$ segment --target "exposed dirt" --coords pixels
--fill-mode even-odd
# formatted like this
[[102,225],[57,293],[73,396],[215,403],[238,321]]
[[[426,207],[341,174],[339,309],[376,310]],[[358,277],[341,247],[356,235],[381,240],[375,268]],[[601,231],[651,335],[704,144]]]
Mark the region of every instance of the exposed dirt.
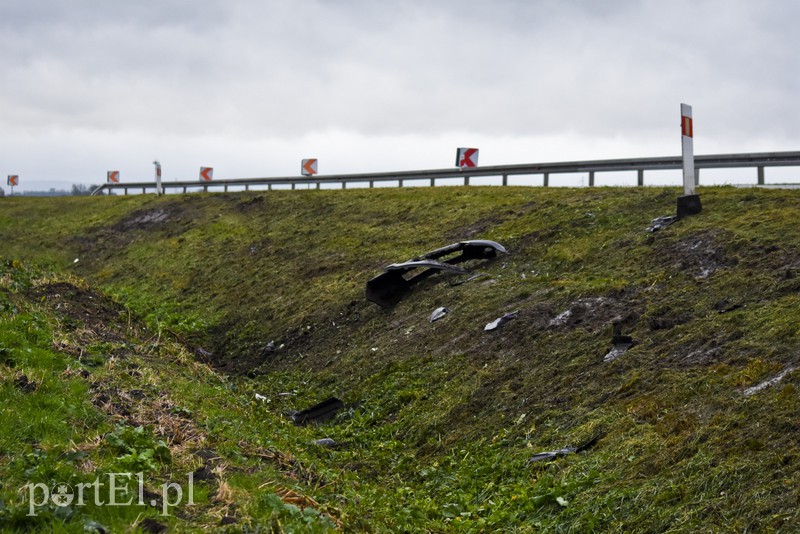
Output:
[[106,226],[100,226],[90,229],[87,234],[71,238],[70,242],[76,246],[79,256],[86,255],[94,257],[98,255],[98,251],[105,256],[109,256],[122,250],[130,244],[142,238],[146,235],[156,232],[169,237],[177,237],[192,228],[195,223],[191,211],[179,201],[168,203],[160,204],[158,208],[145,208],[133,212],[114,224]]
[[102,332],[104,337],[116,340],[120,340],[119,323],[126,314],[124,307],[93,291],[81,288],[67,282],[59,282],[39,286],[31,289],[28,296],[41,302],[53,311],[58,317],[62,318],[67,329],[72,331],[80,329],[85,329]]
[[733,239],[728,233],[715,230],[705,230],[677,241],[669,240],[660,240],[655,242],[654,251],[663,266],[675,271],[687,273],[696,278],[707,278],[721,268],[737,265],[738,259],[726,253],[724,243],[728,243]]

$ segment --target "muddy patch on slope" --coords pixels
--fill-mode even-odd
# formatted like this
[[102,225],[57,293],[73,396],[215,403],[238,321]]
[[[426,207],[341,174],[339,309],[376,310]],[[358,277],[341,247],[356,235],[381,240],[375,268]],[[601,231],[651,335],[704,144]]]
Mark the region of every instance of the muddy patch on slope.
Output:
[[133,212],[111,225],[91,228],[85,235],[71,238],[69,242],[76,246],[79,256],[100,257],[115,254],[132,243],[154,233],[158,233],[167,237],[177,237],[189,230],[195,224],[189,208],[182,203],[174,202],[167,202],[155,207],[144,208]]
[[44,304],[63,320],[68,330],[87,329],[104,331],[116,339],[120,336],[109,326],[119,322],[121,317],[125,312],[124,307],[112,301],[99,293],[79,287],[69,282],[58,282],[41,285],[31,289],[28,296]]
[[738,258],[726,254],[724,243],[731,241],[731,236],[726,232],[707,230],[683,238],[676,241],[660,241],[656,243],[654,250],[663,266],[672,270],[687,273],[696,278],[702,279],[707,278],[720,269],[738,264]]
[[548,327],[555,330],[567,330],[577,328],[582,328],[594,333],[612,327],[612,325],[631,326],[638,320],[642,313],[643,303],[637,300],[634,295],[622,294],[580,298],[573,301],[550,320]]

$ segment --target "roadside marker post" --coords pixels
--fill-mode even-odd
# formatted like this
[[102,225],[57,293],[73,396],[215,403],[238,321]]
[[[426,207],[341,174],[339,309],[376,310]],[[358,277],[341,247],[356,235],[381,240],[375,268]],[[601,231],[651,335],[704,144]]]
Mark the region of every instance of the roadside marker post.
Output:
[[301,174],[304,176],[310,176],[318,174],[318,160],[315,158],[310,158],[308,159],[303,159],[301,163]]
[[153,162],[155,166],[156,194],[160,196],[162,193],[162,189],[161,180],[162,176],[161,169],[161,163],[157,160]]
[[696,173],[694,160],[693,137],[694,139],[692,108],[690,105],[681,103],[681,129],[682,149],[683,171],[683,181],[684,195],[677,198],[677,216],[680,217],[701,213],[702,207],[699,196],[696,192]]
[[201,181],[212,181],[213,177],[213,168],[211,167],[200,167],[200,169],[199,176]]

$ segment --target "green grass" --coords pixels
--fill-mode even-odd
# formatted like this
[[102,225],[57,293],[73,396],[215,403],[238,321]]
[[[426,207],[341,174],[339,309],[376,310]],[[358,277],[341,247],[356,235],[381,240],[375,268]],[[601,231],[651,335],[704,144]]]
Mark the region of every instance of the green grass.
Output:
[[[0,237],[6,262],[0,293],[0,354],[14,363],[3,366],[3,425],[15,431],[1,438],[2,518],[17,527],[59,525],[79,532],[89,519],[121,531],[147,515],[180,529],[215,529],[226,514],[238,518],[234,529],[385,531],[789,531],[797,529],[797,372],[789,371],[779,383],[748,396],[744,390],[800,365],[797,318],[800,307],[800,242],[797,192],[711,188],[701,190],[704,212],[653,234],[643,231],[653,217],[673,212],[677,189],[569,189],[458,187],[67,199],[5,198],[0,205]],[[49,510],[32,520],[15,492],[28,481],[86,480],[114,469],[146,468],[154,487],[203,466],[210,450],[219,473],[198,485],[198,507],[165,519],[153,507],[83,507],[66,519]],[[389,312],[363,300],[364,283],[386,265],[462,239],[499,240],[512,254],[474,267],[488,276],[454,286],[446,276],[432,277]],[[308,406],[332,394],[357,405],[323,426],[295,427],[281,414]],[[82,312],[87,293],[75,292],[66,309],[48,288],[60,283],[111,297],[93,316]],[[611,347],[612,322],[636,340],[636,345],[613,363],[602,360]],[[599,437],[593,448],[549,462],[527,462],[534,453],[583,443]],[[483,325],[510,310],[520,315],[497,332],[483,333]],[[31,393],[13,386],[21,373],[41,385]],[[440,305],[452,312],[436,324],[426,319]],[[340,445],[328,450],[311,442],[331,437]],[[118,399],[110,409],[96,398]],[[86,368],[91,378],[66,372]]]

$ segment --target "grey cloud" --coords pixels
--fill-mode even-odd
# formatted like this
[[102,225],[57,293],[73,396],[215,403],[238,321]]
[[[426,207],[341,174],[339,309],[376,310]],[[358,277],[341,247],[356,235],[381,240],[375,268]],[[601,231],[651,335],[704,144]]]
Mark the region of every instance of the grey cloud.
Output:
[[625,138],[651,145],[674,134],[679,102],[694,104],[698,131],[721,146],[727,140],[743,144],[759,135],[790,142],[800,139],[800,112],[795,100],[800,84],[795,51],[799,42],[794,28],[800,5],[773,0],[756,3],[743,0],[678,0],[576,1],[468,0],[383,2],[365,1],[177,1],[141,2],[8,0],[0,4],[0,66],[5,82],[0,88],[0,130],[30,137],[80,131],[102,136],[122,133],[143,139],[161,136],[297,139],[321,132],[347,131],[362,136],[441,136],[450,132],[472,132],[483,136]]

